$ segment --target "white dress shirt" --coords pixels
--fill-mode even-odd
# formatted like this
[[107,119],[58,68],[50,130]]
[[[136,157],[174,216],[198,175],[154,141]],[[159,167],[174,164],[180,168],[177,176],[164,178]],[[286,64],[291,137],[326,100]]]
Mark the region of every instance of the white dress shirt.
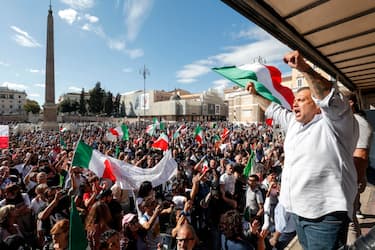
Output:
[[357,190],[357,176],[352,157],[358,137],[358,124],[354,118],[348,102],[341,93],[337,91],[337,87],[332,87],[331,92],[322,100],[313,99],[321,110],[321,114],[317,114],[310,122],[304,125],[296,121],[293,113],[272,102],[266,111],[266,116],[271,118],[278,124],[287,131],[284,144],[285,158],[281,186],[280,201],[287,211],[306,218],[315,219],[335,211],[347,211],[350,218],[353,208],[353,203]]

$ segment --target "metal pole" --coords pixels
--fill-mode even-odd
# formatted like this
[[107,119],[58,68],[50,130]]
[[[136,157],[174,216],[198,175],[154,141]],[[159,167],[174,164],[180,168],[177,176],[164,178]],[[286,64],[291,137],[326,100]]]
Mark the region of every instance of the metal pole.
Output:
[[146,80],[147,76],[151,74],[150,73],[148,69],[147,69],[145,65],[143,66],[145,67],[138,72],[143,76],[144,81],[143,96],[143,105],[142,105],[144,112],[143,111],[144,118],[143,116],[143,121],[145,121],[145,103],[146,97],[145,99]]

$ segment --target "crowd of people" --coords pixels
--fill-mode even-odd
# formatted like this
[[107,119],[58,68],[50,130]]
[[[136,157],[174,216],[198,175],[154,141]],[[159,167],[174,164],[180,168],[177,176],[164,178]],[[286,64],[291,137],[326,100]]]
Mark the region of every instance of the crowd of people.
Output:
[[[74,128],[63,132],[49,132],[38,130],[10,133],[9,148],[1,151],[0,165],[0,249],[68,249],[71,206],[72,198],[83,222],[89,249],[97,250],[114,249],[225,249],[284,249],[297,233],[300,241],[305,249],[335,249],[339,247],[353,213],[354,198],[357,193],[356,176],[352,155],[356,145],[358,129],[349,106],[334,87],[329,82],[323,82],[321,87],[312,86],[297,92],[293,112],[287,111],[257,95],[255,87],[250,83],[247,87],[248,91],[257,97],[267,116],[271,117],[282,129],[264,124],[237,125],[227,122],[182,122],[170,123],[150,136],[140,125],[127,123],[129,140],[110,140],[106,134],[116,124],[75,124]],[[75,146],[81,140],[104,155],[118,159],[138,168],[153,168],[163,157],[163,152],[151,146],[161,133],[169,134],[169,148],[177,165],[175,177],[156,187],[146,180],[134,190],[126,190],[118,183],[96,175],[88,169],[72,165]],[[288,64],[315,79],[321,79],[304,64],[297,51],[285,57]],[[196,141],[194,131],[198,124],[204,131],[202,141]],[[172,134],[182,126],[178,136]]]

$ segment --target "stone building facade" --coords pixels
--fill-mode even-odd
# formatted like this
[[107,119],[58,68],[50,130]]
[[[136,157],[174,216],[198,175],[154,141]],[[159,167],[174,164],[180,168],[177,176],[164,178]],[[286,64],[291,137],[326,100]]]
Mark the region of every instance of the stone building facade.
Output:
[[26,99],[27,95],[25,91],[21,91],[9,89],[8,87],[0,87],[0,115],[13,115],[24,114],[24,106],[26,102]]

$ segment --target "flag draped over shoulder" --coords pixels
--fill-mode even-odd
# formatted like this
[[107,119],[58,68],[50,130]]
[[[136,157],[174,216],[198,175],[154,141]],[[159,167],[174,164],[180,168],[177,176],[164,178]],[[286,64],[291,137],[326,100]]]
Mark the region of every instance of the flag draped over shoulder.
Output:
[[5,149],[9,147],[9,126],[7,125],[0,125],[0,149]]
[[111,134],[125,141],[129,140],[129,133],[127,125],[123,124],[120,126],[115,128],[111,128],[108,130],[112,133]]
[[213,70],[228,79],[240,86],[240,87],[245,88],[248,82],[252,82],[258,94],[271,101],[277,103],[290,110],[292,110],[293,100],[294,102],[294,96],[292,90],[286,87],[281,85],[281,73],[276,67],[265,65],[258,63],[251,64],[247,64],[239,66],[232,66],[217,68],[213,68]]
[[69,250],[86,250],[88,244],[86,235],[82,220],[78,212],[74,201],[74,197],[72,197],[71,202],[70,217],[69,236]]
[[142,182],[147,180],[152,182],[153,186],[157,186],[164,183],[177,174],[177,163],[173,158],[170,150],[166,152],[164,156],[157,165],[152,168],[143,169],[114,158],[103,154],[81,141],[80,141],[77,146],[73,159],[72,166],[77,166],[87,168],[94,172],[99,177],[111,179],[114,182],[118,182],[123,189],[131,190],[132,189],[138,189]]

